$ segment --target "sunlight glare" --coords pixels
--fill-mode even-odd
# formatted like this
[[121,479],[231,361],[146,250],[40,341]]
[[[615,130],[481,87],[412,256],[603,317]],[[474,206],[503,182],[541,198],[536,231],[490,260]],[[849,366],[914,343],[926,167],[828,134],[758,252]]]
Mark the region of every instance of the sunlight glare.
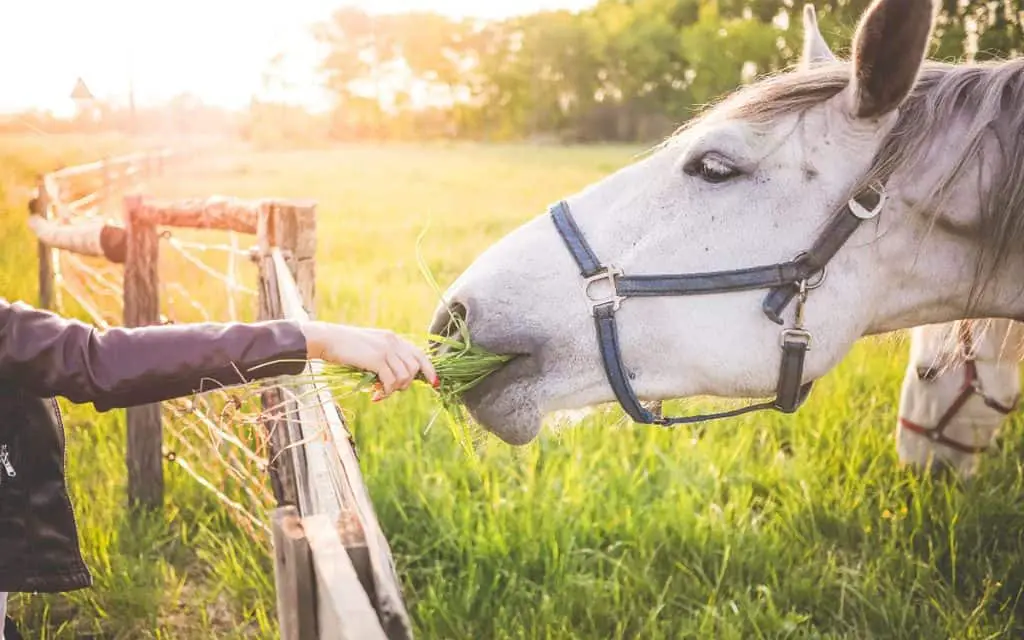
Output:
[[430,10],[457,16],[495,17],[552,8],[581,8],[592,4],[592,0],[449,0],[442,1],[418,0],[300,0],[284,3],[256,3],[239,0],[177,0],[173,3],[137,0],[36,0],[32,2],[0,2],[0,112],[40,109],[68,115],[75,109],[69,95],[77,77],[82,77],[97,99],[124,106],[133,90],[136,105],[160,103],[187,92],[207,103],[230,108],[244,108],[254,96],[266,91],[268,63],[275,55],[284,54],[273,91],[288,100],[317,110],[328,105],[317,78],[318,49],[310,34],[310,25],[329,16],[334,9],[347,4],[360,6],[373,13],[413,10]]

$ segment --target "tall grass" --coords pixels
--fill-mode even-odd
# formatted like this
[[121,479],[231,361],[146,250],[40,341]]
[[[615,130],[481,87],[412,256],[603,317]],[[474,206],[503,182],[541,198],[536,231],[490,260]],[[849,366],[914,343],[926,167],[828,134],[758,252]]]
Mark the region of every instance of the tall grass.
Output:
[[[1020,419],[1014,416],[997,452],[987,456],[978,479],[924,478],[897,465],[892,436],[906,345],[890,338],[864,341],[818,387],[798,415],[752,415],[709,425],[703,438],[628,423],[617,409],[596,411],[571,428],[547,431],[534,445],[512,449],[489,438],[468,455],[445,430],[434,428],[435,392],[423,385],[375,405],[363,393],[342,398],[378,515],[392,545],[419,638],[1009,638],[1024,635],[1024,484]],[[628,161],[636,149],[616,147],[564,148],[399,145],[237,156],[197,171],[180,183],[155,185],[163,195],[293,196],[315,198],[319,203],[318,317],[421,334],[437,300],[417,269],[414,245],[428,218],[432,223],[422,253],[441,284],[448,283],[484,247],[559,196],[570,193]],[[13,608],[35,637],[276,638],[272,572],[265,548],[254,546],[214,499],[171,465],[166,512],[141,520],[124,515],[124,419],[64,405],[69,413],[69,477],[88,562],[98,577],[96,588],[63,596],[21,596]],[[30,246],[20,199],[10,199],[0,235],[6,243],[0,267],[18,296],[31,296],[32,253],[13,249]],[[210,284],[210,299],[222,294]]]

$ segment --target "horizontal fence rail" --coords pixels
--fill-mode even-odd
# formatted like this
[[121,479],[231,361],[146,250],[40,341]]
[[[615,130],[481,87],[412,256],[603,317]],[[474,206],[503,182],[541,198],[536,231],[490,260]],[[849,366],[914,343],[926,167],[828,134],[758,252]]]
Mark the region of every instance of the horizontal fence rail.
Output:
[[[38,239],[39,265],[39,307],[52,310],[59,305],[57,282],[61,277],[56,251],[61,250],[80,255],[106,258],[110,263],[120,264],[125,262],[127,250],[127,235],[121,219],[121,194],[141,187],[147,180],[162,174],[171,162],[183,159],[183,154],[176,154],[172,149],[160,149],[155,151],[134,153],[61,169],[42,175],[38,182],[35,196],[29,203],[29,226]],[[87,191],[84,195],[72,190],[71,184],[85,182]]]

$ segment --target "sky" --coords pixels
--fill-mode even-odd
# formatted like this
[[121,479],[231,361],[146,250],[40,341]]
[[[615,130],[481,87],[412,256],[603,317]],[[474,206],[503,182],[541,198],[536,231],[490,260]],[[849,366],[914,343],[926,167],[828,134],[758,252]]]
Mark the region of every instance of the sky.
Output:
[[63,114],[74,108],[70,95],[76,79],[81,76],[96,98],[126,103],[130,87],[134,88],[136,104],[151,104],[189,91],[211,104],[234,108],[247,106],[253,94],[262,91],[264,74],[270,58],[284,51],[282,71],[290,86],[290,97],[316,109],[325,105],[314,71],[320,53],[309,32],[310,25],[329,16],[338,6],[355,5],[379,13],[407,10],[431,10],[454,16],[498,17],[556,8],[578,9],[594,4],[591,0],[109,0],[0,0],[0,113],[36,108]]

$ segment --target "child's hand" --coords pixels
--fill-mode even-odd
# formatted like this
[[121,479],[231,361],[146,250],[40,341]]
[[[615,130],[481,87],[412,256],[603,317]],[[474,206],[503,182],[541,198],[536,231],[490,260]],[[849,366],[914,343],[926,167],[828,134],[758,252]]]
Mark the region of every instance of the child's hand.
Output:
[[436,373],[428,357],[418,348],[390,331],[314,321],[303,324],[302,329],[307,341],[307,350],[309,359],[319,359],[341,365],[348,365],[377,374],[381,389],[375,396],[374,400],[382,400],[395,391],[407,389],[419,373],[436,387],[439,383]]

